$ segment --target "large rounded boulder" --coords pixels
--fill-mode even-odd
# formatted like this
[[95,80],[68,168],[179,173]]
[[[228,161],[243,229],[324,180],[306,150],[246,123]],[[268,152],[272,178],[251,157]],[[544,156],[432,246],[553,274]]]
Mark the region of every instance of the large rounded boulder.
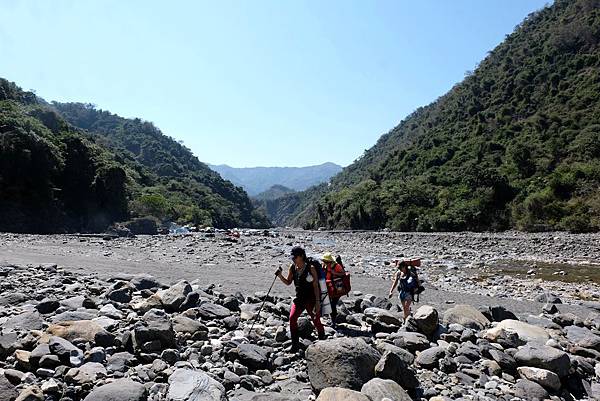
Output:
[[362,339],[356,338],[339,338],[323,341],[318,341],[307,348],[306,356],[308,375],[312,386],[317,393],[328,387],[343,387],[359,391],[363,385],[374,377],[374,369],[382,355]]

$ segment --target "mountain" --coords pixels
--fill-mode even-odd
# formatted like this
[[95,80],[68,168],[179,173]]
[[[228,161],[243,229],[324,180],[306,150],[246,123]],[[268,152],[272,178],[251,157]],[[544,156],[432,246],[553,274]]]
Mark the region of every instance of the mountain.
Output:
[[271,200],[276,199],[288,194],[295,193],[295,191],[282,185],[274,185],[266,191],[260,193],[252,198],[255,200],[261,201],[264,200]]
[[263,227],[270,225],[268,219],[253,207],[246,193],[221,177],[202,163],[185,147],[163,133],[151,123],[136,119],[126,119],[87,104],[73,103],[48,103],[31,92],[26,92],[13,83],[0,78],[0,231],[48,233],[55,232],[102,231],[111,223],[149,215],[164,220],[228,227],[240,226]]
[[281,185],[297,191],[301,191],[318,184],[329,181],[330,178],[341,171],[342,167],[333,163],[325,163],[320,165],[304,167],[264,167],[242,168],[235,168],[225,165],[209,165],[210,168],[217,172],[225,179],[229,180],[235,184],[244,188],[250,196],[255,196],[267,190],[275,185]]
[[557,0],[550,6],[530,15],[460,83],[430,105],[418,109],[380,138],[376,144],[334,178],[327,189],[314,192],[302,206],[282,218],[284,222],[310,227],[411,230],[429,231],[458,230],[501,230],[505,229],[595,231],[600,228],[600,0]]

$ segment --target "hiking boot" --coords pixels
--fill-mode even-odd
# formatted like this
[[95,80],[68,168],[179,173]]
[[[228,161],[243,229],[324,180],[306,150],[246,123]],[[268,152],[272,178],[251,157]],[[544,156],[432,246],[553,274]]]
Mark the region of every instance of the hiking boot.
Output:
[[292,343],[292,345],[287,349],[286,350],[287,353],[298,353],[300,350],[299,344],[297,343]]
[[318,335],[318,339],[321,340],[327,339],[326,338],[326,336],[324,332],[323,333],[319,333]]

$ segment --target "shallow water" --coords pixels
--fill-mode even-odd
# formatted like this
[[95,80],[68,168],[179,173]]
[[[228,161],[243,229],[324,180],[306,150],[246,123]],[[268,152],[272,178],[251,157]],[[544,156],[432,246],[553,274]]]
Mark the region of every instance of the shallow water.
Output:
[[[600,284],[600,265],[586,264],[578,264],[556,263],[537,262],[514,260],[503,260],[494,263],[485,267],[483,270],[492,273],[508,275],[524,278],[539,278],[549,281],[559,281],[571,283],[591,283]],[[531,271],[535,274],[526,274]]]

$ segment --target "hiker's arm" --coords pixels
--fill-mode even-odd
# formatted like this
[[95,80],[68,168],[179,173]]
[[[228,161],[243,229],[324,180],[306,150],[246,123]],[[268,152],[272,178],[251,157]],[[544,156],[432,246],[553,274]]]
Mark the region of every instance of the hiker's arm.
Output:
[[317,306],[316,310],[319,310],[320,302],[320,292],[318,280],[318,276],[316,270],[314,266],[311,266],[310,271],[311,276],[312,274],[313,280],[313,289],[315,294],[316,306]]
[[278,276],[282,282],[286,285],[290,285],[293,280],[293,276],[292,267],[290,266],[288,273],[288,277],[286,278],[283,276],[280,270],[278,272]]
[[394,280],[391,288],[389,292],[388,297],[391,297],[393,293],[393,292],[396,287],[398,283],[399,276],[397,272],[394,276]]

